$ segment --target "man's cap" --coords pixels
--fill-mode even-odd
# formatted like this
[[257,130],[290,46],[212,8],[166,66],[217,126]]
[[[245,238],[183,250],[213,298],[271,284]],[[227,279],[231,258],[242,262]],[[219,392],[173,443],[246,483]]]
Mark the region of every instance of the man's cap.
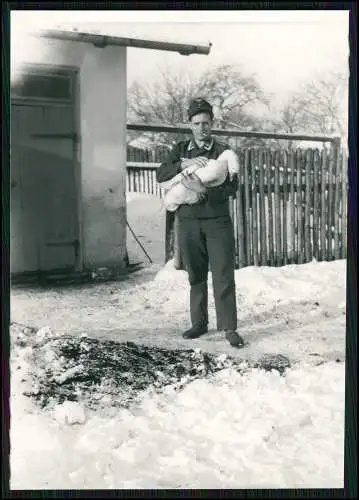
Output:
[[213,109],[210,103],[205,100],[201,98],[196,98],[191,101],[188,110],[188,118],[190,121],[192,117],[200,113],[208,113],[210,116],[212,120],[213,118]]

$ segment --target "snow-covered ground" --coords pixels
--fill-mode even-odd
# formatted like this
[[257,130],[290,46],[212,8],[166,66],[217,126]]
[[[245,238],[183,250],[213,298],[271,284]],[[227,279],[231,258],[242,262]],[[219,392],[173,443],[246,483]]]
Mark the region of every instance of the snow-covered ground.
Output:
[[[165,210],[162,200],[154,195],[148,195],[141,193],[126,193],[127,205],[127,218],[130,226],[150,257],[153,263],[163,265],[165,258]],[[127,229],[127,247],[130,263],[141,262],[148,264],[149,260],[137,242],[129,229]]]
[[[163,248],[164,220],[160,202],[136,195],[129,204],[129,220],[137,235],[141,234],[155,263],[126,281],[53,289],[36,289],[13,287],[11,294],[11,319],[18,324],[39,328],[47,326],[57,334],[87,335],[99,339],[125,341],[176,349],[196,348],[216,354],[230,354],[239,359],[252,361],[267,353],[287,355],[292,365],[285,376],[252,368],[243,375],[229,367],[212,376],[192,381],[179,391],[170,386],[161,392],[149,391],[139,403],[128,409],[105,406],[95,411],[80,404],[68,402],[54,408],[41,409],[23,395],[30,366],[29,345],[12,344],[11,425],[11,489],[154,488],[263,488],[343,487],[344,433],[344,386],[346,271],[346,261],[316,262],[279,268],[246,268],[236,271],[239,328],[248,345],[236,351],[226,343],[221,334],[211,330],[208,335],[189,343],[181,338],[181,332],[189,325],[188,286],[185,272],[175,270],[171,261],[163,268],[162,257],[155,249]],[[215,327],[214,304],[210,285],[210,327]],[[30,345],[34,335],[27,331]]]
[[76,404],[66,404],[51,411],[40,411],[18,394],[21,385],[14,377],[13,384],[11,438],[11,488],[16,489],[194,488],[326,488],[343,487],[344,395],[344,365],[331,362],[317,367],[303,367],[289,371],[286,377],[255,370],[243,376],[226,369],[211,380],[197,380],[188,385],[180,392],[176,392],[170,387],[160,395],[151,394],[138,406],[131,410],[104,410],[84,413]]

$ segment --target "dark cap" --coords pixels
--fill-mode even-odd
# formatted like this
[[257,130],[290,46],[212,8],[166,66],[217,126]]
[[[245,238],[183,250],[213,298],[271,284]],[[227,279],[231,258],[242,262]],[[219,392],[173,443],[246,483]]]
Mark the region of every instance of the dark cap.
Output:
[[210,103],[209,103],[205,100],[201,98],[196,98],[191,101],[188,110],[188,117],[190,121],[193,116],[194,116],[200,113],[208,113],[210,116],[212,120],[213,118],[213,109]]

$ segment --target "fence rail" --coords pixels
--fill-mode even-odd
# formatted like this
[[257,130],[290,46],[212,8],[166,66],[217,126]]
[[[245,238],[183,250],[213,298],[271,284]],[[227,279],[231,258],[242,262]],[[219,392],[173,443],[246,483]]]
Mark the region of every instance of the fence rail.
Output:
[[[336,148],[329,149],[325,148],[321,150],[315,149],[296,150],[242,149],[237,151],[240,161],[240,170],[236,197],[229,200],[230,212],[234,225],[236,245],[236,264],[239,268],[252,265],[259,266],[263,265],[278,266],[294,263],[306,263],[314,258],[320,261],[346,258],[347,198],[347,156]],[[143,162],[129,161],[127,165],[127,191],[146,193],[161,197],[163,193],[156,180],[156,170],[163,159],[163,154],[156,158],[157,162]],[[166,261],[174,256],[177,268],[182,268],[180,253],[176,243],[176,222],[173,214],[167,213],[166,230]]]

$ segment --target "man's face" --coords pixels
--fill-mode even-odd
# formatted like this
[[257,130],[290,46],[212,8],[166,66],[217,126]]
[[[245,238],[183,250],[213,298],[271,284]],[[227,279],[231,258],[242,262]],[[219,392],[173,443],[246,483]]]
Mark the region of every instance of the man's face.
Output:
[[201,142],[205,141],[209,139],[211,135],[212,125],[212,121],[210,117],[207,113],[200,113],[193,116],[190,121],[190,125],[194,138],[197,142]]

